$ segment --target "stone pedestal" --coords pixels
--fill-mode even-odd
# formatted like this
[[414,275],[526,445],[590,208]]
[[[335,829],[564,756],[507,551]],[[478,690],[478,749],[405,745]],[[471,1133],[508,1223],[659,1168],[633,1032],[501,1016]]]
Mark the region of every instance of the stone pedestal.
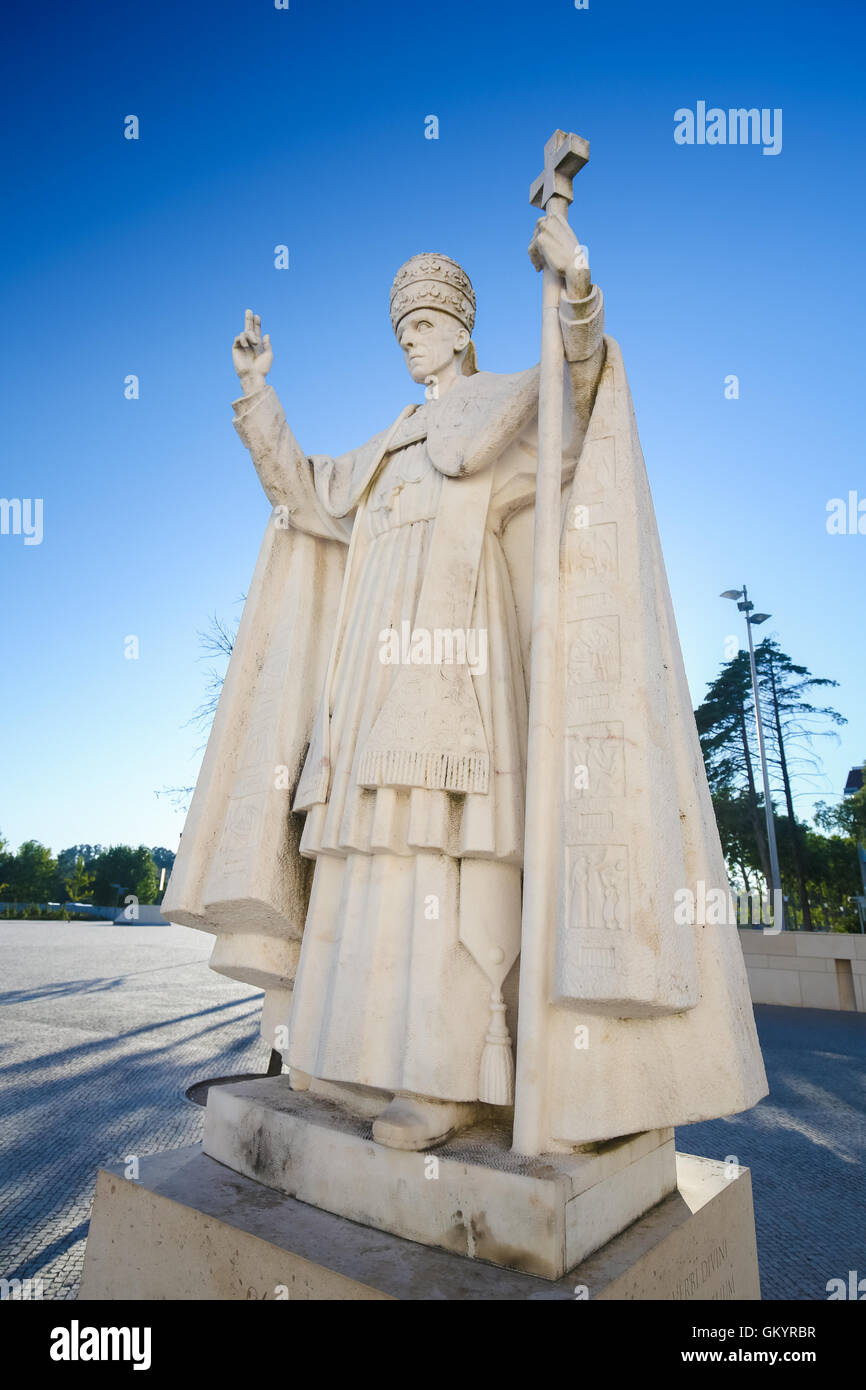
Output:
[[205,1153],[246,1177],[355,1222],[416,1242],[556,1280],[675,1190],[677,1182],[673,1129],[656,1130],[588,1147],[583,1152],[524,1159],[510,1151],[510,1133],[496,1123],[496,1111],[489,1106],[489,1118],[429,1153],[398,1151],[373,1142],[370,1118],[354,1114],[320,1095],[291,1090],[286,1076],[215,1087],[209,1092],[203,1148]]
[[139,1181],[125,1180],[120,1167],[99,1172],[80,1297],[86,1300],[241,1300],[245,1299],[555,1301],[582,1298],[601,1300],[754,1300],[760,1297],[749,1172],[706,1159],[677,1156],[678,1189],[563,1277],[553,1281],[451,1253],[361,1225],[256,1183],[208,1157],[197,1147],[142,1160]]

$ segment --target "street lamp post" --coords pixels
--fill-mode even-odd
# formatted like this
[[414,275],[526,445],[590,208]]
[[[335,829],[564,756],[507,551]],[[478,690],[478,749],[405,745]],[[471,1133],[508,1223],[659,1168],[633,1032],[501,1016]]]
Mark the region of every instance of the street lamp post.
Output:
[[764,623],[772,615],[764,613],[753,613],[754,605],[748,598],[746,585],[740,590],[726,590],[720,596],[737,601],[738,610],[744,612],[748,635],[750,666],[759,753],[761,765],[771,877],[771,888],[775,912],[773,926],[784,929],[784,911],[774,818],[770,789],[752,631],[752,626]]

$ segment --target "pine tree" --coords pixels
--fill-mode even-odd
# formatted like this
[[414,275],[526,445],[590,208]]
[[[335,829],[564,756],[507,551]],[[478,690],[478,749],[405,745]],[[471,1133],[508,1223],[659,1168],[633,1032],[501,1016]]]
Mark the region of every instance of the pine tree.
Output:
[[[813,676],[806,667],[796,665],[773,638],[765,638],[755,650],[771,785],[780,787],[788,816],[776,816],[783,880],[798,893],[804,929],[814,929],[809,890],[816,891],[810,865],[818,853],[826,863],[830,852],[796,818],[794,806],[796,780],[819,772],[821,764],[813,748],[814,739],[837,736],[835,729],[847,721],[831,707],[812,705],[806,697],[814,690],[836,686],[838,682]],[[759,868],[767,885],[771,882],[762,797],[758,791],[759,764],[754,707],[748,654],[743,650],[723,665],[695,716],[726,860],[749,885],[749,871]],[[842,821],[833,821],[828,811],[826,826],[843,829]]]
[[729,807],[721,804],[737,798],[745,806],[762,874],[767,884],[771,882],[769,857],[762,806],[755,779],[754,712],[748,654],[742,650],[723,666],[718,676],[709,686],[706,698],[695,712],[695,716],[710,787],[719,820],[730,826]]
[[[768,759],[781,779],[787,812],[787,829],[805,930],[813,930],[813,924],[807,882],[806,849],[806,830],[796,819],[791,779],[799,766],[803,775],[820,770],[820,760],[810,753],[815,738],[837,737],[835,728],[848,722],[830,706],[816,707],[803,698],[814,690],[837,686],[839,682],[812,676],[806,667],[796,665],[773,638],[767,637],[756,647],[755,656],[762,703],[768,710]],[[819,726],[828,721],[835,727],[828,730]]]

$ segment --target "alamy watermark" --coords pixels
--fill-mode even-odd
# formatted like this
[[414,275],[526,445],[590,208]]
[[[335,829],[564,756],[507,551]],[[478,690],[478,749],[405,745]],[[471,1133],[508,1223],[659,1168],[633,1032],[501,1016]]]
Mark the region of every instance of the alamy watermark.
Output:
[[43,538],[43,498],[0,498],[0,535],[23,535],[25,545],[41,545]]
[[828,1301],[842,1300],[861,1301],[866,1300],[866,1278],[860,1278],[857,1270],[848,1270],[847,1279],[839,1277],[830,1279],[826,1285]]
[[697,880],[695,893],[689,887],[675,890],[674,922],[678,925],[702,925],[763,926],[766,934],[776,934],[781,931],[784,918],[784,898],[780,889],[773,890],[772,905],[769,895],[756,891],[738,891],[733,895],[729,889],[707,886],[703,880]]
[[94,1361],[131,1362],[134,1371],[150,1369],[151,1363],[152,1328],[148,1327],[131,1326],[82,1326],[78,1319],[73,1319],[69,1327],[57,1326],[51,1332],[50,1358],[55,1361]]
[[782,149],[782,108],[708,108],[705,101],[699,100],[694,111],[689,108],[678,108],[674,114],[674,141],[680,145],[763,145],[763,155],[778,155]]
[[0,1282],[0,1301],[12,1300],[17,1301],[41,1301],[43,1297],[43,1282],[41,1277],[20,1279],[16,1277],[11,1278],[1,1277]]
[[861,499],[856,490],[849,490],[847,500],[842,498],[831,498],[826,504],[827,517],[825,522],[828,535],[866,535],[866,497]]
[[414,628],[408,620],[402,620],[399,631],[394,627],[379,632],[379,659],[382,665],[467,665],[474,675],[483,675],[487,672],[488,634],[486,629],[439,629]]

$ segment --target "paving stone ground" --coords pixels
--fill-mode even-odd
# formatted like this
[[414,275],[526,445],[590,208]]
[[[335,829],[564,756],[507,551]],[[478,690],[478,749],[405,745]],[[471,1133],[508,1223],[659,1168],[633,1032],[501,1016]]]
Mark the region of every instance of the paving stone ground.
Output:
[[755,1011],[770,1089],[769,1095],[746,1114],[677,1129],[677,1150],[722,1159],[731,1154],[751,1170],[763,1299],[826,1300],[828,1280],[847,1277],[851,1269],[866,1277],[866,1014],[756,1005]]
[[201,1137],[204,1111],[184,1098],[186,1089],[196,1081],[228,1074],[266,1071],[270,1051],[258,1034],[261,992],[218,975],[207,968],[213,937],[187,928],[27,922],[0,925],[0,1277],[42,1278],[44,1299],[74,1299],[80,1278],[97,1167],[198,1142]]
[[[79,1281],[97,1167],[194,1143],[201,1138],[203,1111],[185,1099],[193,1082],[218,1076],[265,1071],[270,1051],[257,1034],[261,993],[217,975],[208,969],[211,937],[185,928],[34,923],[0,923],[0,1278],[41,1279],[45,1299],[74,1299]],[[866,1016],[758,1006],[756,1012],[771,1088],[771,1095],[747,1115],[681,1128],[677,1136],[679,1150],[722,1159],[730,1155],[752,1170],[764,1299],[825,1299],[827,1281],[854,1269],[866,1278]]]

